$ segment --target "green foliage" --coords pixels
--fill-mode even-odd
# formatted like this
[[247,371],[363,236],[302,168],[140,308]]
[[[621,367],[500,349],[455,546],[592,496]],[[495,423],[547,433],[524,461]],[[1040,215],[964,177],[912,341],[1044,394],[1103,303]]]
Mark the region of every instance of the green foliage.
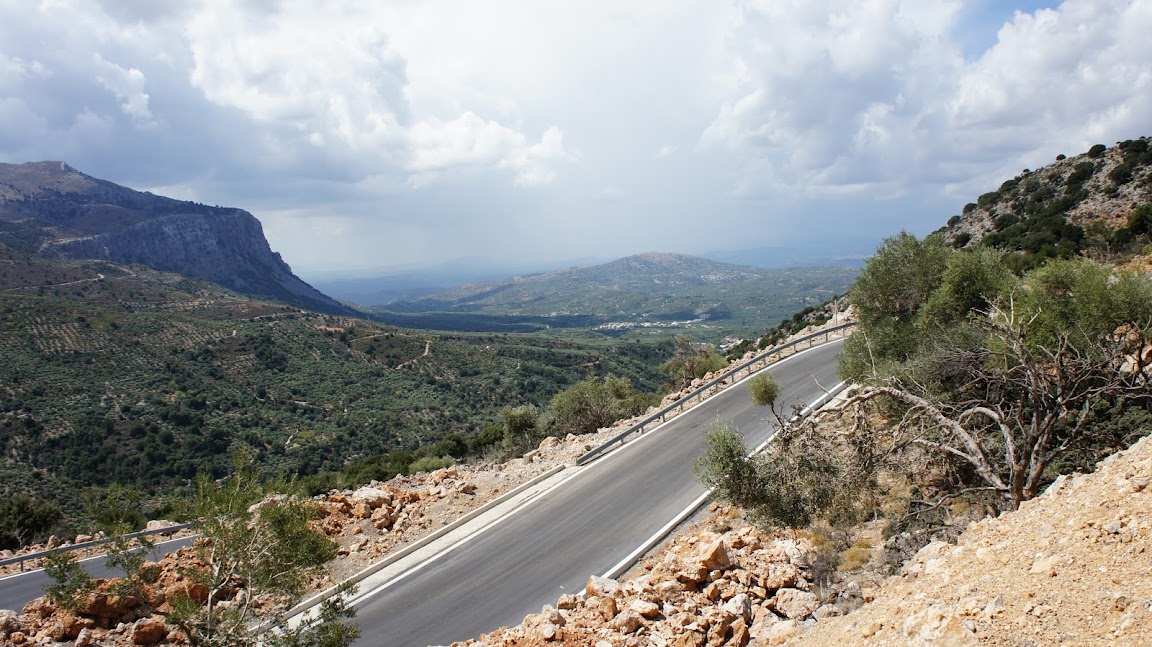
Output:
[[748,385],[751,398],[754,403],[758,406],[764,406],[773,407],[778,398],[780,389],[779,385],[771,374],[764,372],[758,374],[749,381]]
[[87,572],[80,564],[76,553],[71,551],[53,551],[44,560],[44,571],[53,582],[45,588],[45,593],[53,603],[62,608],[76,613],[87,605],[87,596],[93,589],[94,584]]
[[839,522],[848,508],[840,509],[851,501],[850,492],[844,489],[846,472],[839,458],[820,443],[798,438],[788,444],[787,451],[771,446],[765,454],[747,458],[742,435],[729,423],[722,422],[715,425],[706,435],[708,448],[695,464],[696,475],[705,485],[715,490],[715,497],[724,502],[742,508],[753,522],[766,527],[805,527],[818,517],[831,517]]
[[551,411],[554,420],[549,431],[556,435],[592,433],[620,419],[635,415],[648,406],[648,400],[643,397],[637,398],[632,389],[630,381],[625,378],[606,377],[602,380],[591,376],[557,394],[552,400]]
[[[285,495],[274,495],[284,484],[263,484],[247,459],[242,457],[237,462],[238,470],[220,486],[205,477],[200,477],[190,513],[199,536],[195,545],[198,556],[205,567],[189,574],[208,588],[208,600],[202,605],[183,599],[172,600],[174,611],[168,618],[187,633],[192,645],[257,645],[261,640],[252,627],[257,619],[282,625],[285,613],[299,601],[307,584],[336,554],[336,545],[321,531],[308,525],[315,511],[308,503]],[[284,634],[295,638],[281,638],[283,644],[313,644],[303,632],[318,632],[317,638],[341,639],[331,644],[348,645],[355,634],[326,624],[308,625],[292,630],[280,626]],[[262,598],[265,603],[258,609],[252,602]],[[243,596],[234,592],[243,589]]]
[[[502,443],[505,450],[515,452],[527,449],[536,444],[542,437],[539,421],[540,413],[535,405],[523,405],[518,407],[509,407],[501,411],[501,416],[503,423]],[[560,397],[559,393],[556,397]]]
[[1091,147],[1087,152],[1088,156],[1095,159],[1101,157],[1107,149],[1105,145],[1101,144],[1096,144]]
[[849,338],[839,360],[841,376],[848,380],[855,380],[872,373],[876,364],[891,361],[903,361],[915,353],[918,338],[914,329],[918,314],[922,306],[941,283],[951,252],[935,235],[921,241],[905,231],[885,240],[869,260],[849,294],[849,301],[857,307],[860,329]]
[[714,347],[710,344],[694,341],[690,335],[684,334],[676,336],[676,347],[672,358],[660,366],[660,371],[670,377],[671,390],[683,389],[695,379],[702,377],[708,373],[724,368],[727,364],[726,360],[716,352]]
[[61,521],[62,513],[59,507],[53,504],[35,499],[24,494],[15,494],[0,501],[0,549],[15,549],[29,544],[41,542],[48,537]]
[[1128,229],[1135,235],[1140,236],[1149,235],[1152,231],[1152,203],[1146,203],[1133,210],[1129,215],[1127,222]]
[[436,470],[453,466],[456,462],[454,458],[450,456],[444,455],[442,456],[429,456],[423,457],[415,461],[408,466],[408,473],[429,472],[437,471]]
[[1003,254],[997,250],[985,248],[949,253],[938,284],[918,310],[916,316],[916,326],[921,333],[932,333],[937,329],[955,324],[980,311],[986,311],[990,303],[1014,284],[1014,277],[1003,262]]

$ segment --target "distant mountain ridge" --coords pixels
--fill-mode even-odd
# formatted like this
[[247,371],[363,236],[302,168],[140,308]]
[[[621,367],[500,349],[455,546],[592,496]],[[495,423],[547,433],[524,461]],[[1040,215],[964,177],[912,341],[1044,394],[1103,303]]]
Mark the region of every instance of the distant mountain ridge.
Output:
[[602,325],[654,323],[681,320],[745,322],[761,329],[764,323],[791,314],[807,305],[821,303],[846,290],[856,275],[855,267],[778,268],[770,269],[721,263],[698,257],[672,253],[648,252],[589,267],[576,267],[494,281],[485,281],[460,286],[448,292],[390,304],[383,310],[396,313],[438,312],[563,318],[582,317],[582,326],[592,317]]
[[48,257],[106,260],[123,264],[137,264],[211,281],[247,295],[270,298],[313,310],[346,315],[352,311],[298,278],[278,254],[271,250],[258,219],[242,209],[215,207],[138,191],[86,175],[63,162],[33,162],[22,164],[0,164],[0,219],[38,229],[35,253]]

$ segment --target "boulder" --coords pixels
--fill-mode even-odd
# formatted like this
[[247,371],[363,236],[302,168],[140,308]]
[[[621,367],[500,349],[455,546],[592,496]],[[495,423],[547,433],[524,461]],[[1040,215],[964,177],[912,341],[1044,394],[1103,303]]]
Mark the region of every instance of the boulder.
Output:
[[639,599],[635,599],[629,606],[629,610],[633,611],[646,619],[652,619],[660,615],[660,607],[656,604],[652,602]]
[[591,576],[586,583],[585,590],[588,596],[611,597],[617,594],[620,590],[620,583],[614,579],[597,576]]
[[709,545],[701,555],[700,561],[701,565],[709,571],[726,569],[732,565],[722,539],[718,539]]
[[810,592],[791,588],[786,588],[778,590],[771,603],[776,611],[788,618],[796,620],[803,619],[809,616],[821,606],[820,602],[816,595]]
[[371,509],[375,509],[385,505],[390,505],[393,499],[392,495],[389,491],[374,487],[368,486],[357,489],[351,496],[352,501],[356,503],[361,503],[367,506]]
[[129,638],[134,645],[149,645],[158,643],[165,639],[169,632],[163,620],[154,616],[142,619],[135,623],[129,633]]
[[801,626],[796,620],[785,620],[772,625],[769,629],[766,641],[768,645],[781,645],[797,635],[803,630]]
[[611,622],[610,626],[618,632],[626,634],[633,633],[643,625],[643,618],[636,612],[629,610],[625,610],[617,615]]

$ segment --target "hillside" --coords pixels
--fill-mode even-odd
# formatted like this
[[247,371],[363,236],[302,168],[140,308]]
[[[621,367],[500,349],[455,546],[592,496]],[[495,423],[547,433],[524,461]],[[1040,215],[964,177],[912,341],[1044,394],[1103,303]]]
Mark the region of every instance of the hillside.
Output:
[[210,283],[178,275],[103,261],[58,261],[0,248],[0,447],[3,496],[20,489],[52,498],[79,496],[79,487],[117,483],[154,491],[186,483],[199,471],[222,475],[230,463],[229,452],[243,447],[253,452],[267,470],[303,474],[338,468],[357,458],[395,450],[411,450],[454,433],[466,439],[506,406],[547,402],[555,392],[593,373],[630,377],[638,388],[655,391],[662,379],[656,369],[671,347],[593,338],[443,334],[401,329],[352,318],[312,313],[284,305],[253,300]]
[[0,225],[0,240],[13,247],[52,258],[106,260],[121,264],[137,264],[211,281],[250,296],[274,299],[313,310],[337,314],[353,314],[350,310],[298,279],[278,254],[271,251],[259,221],[246,211],[187,202],[140,192],[86,175],[61,161],[0,165]]
[[1014,252],[1018,267],[1031,267],[1047,258],[1068,256],[1079,253],[1106,259],[1129,250],[1137,237],[1148,232],[1152,213],[1139,216],[1141,206],[1152,204],[1152,153],[1147,137],[1118,143],[1111,149],[1099,144],[1083,154],[1060,159],[1035,171],[1027,170],[965,206],[962,214],[953,216],[943,230],[945,237],[957,248],[981,243]]
[[857,270],[846,266],[803,268],[769,269],[720,263],[701,258],[677,254],[649,253],[622,258],[602,265],[564,269],[552,272],[461,286],[449,292],[413,300],[393,303],[378,311],[396,314],[429,313],[454,313],[459,315],[517,317],[553,327],[594,327],[604,331],[644,327],[699,327],[723,333],[745,333],[763,330],[766,323],[777,321],[807,306],[822,303],[848,288]]

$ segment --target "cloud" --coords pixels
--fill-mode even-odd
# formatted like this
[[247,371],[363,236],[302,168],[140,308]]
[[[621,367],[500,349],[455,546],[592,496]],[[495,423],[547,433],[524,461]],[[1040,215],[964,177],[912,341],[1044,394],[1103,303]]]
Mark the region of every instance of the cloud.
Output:
[[483,119],[470,111],[447,123],[434,118],[417,122],[409,131],[413,154],[406,167],[411,173],[414,186],[423,186],[434,180],[437,175],[447,170],[463,167],[492,167],[513,170],[517,186],[530,186],[548,183],[556,176],[546,162],[556,160],[572,160],[572,156],[564,149],[562,132],[554,127],[544,132],[539,142],[530,145],[523,134],[493,121]]
[[144,91],[146,80],[142,72],[135,68],[126,69],[108,61],[98,53],[93,56],[97,73],[96,80],[104,87],[115,95],[124,114],[128,115],[136,126],[143,128],[155,127],[156,122],[149,108],[149,94]]
[[1018,13],[1000,29],[995,43],[974,60],[963,58],[956,29],[958,1],[826,0],[819,2],[750,3],[742,7],[725,43],[732,56],[727,97],[699,138],[699,147],[727,149],[745,160],[736,192],[750,194],[800,190],[814,196],[862,193],[888,197],[915,190],[919,184],[943,182],[962,194],[1062,150],[1077,151],[1112,133],[1143,135],[1152,99],[1152,39],[1139,36],[1152,28],[1152,4],[1137,0],[1067,0],[1059,8]]

